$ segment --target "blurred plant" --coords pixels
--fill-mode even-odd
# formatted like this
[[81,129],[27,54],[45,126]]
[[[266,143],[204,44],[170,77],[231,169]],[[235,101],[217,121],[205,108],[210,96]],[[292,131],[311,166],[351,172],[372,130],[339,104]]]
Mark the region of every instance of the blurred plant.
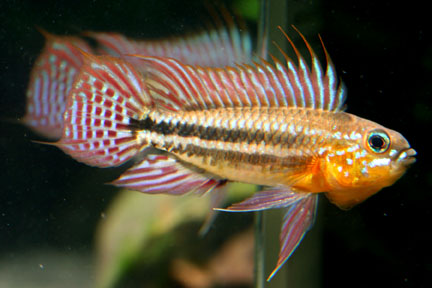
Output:
[[[96,287],[101,288],[115,287],[121,281],[132,271],[139,271],[146,279],[146,284],[158,285],[167,285],[167,280],[181,283],[186,287],[211,287],[216,283],[227,285],[237,283],[250,284],[253,279],[253,236],[250,229],[245,232],[235,228],[232,237],[226,235],[230,224],[225,222],[224,226],[210,232],[204,240],[198,236],[199,225],[204,222],[209,212],[210,197],[206,196],[200,197],[189,196],[183,197],[175,197],[164,195],[145,195],[131,191],[121,191],[103,215],[96,237],[97,263]],[[256,188],[252,185],[242,184],[231,184],[229,189],[227,198],[229,202],[237,201],[254,192]],[[225,242],[221,245],[217,245],[218,241],[210,238],[218,237],[221,233],[225,234],[221,238]],[[199,254],[198,260],[199,264],[189,260]],[[243,213],[235,214],[244,217]],[[188,277],[183,276],[186,270]],[[229,214],[231,220],[233,214]],[[213,247],[204,247],[208,245]]]

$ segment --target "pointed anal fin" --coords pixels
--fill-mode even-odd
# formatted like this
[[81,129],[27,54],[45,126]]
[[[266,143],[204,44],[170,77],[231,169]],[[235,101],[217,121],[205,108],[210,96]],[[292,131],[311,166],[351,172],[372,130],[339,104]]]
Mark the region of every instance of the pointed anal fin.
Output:
[[267,280],[269,281],[277,272],[289,258],[295,250],[303,238],[305,234],[312,226],[314,222],[318,201],[318,194],[312,193],[304,193],[293,191],[286,187],[279,187],[277,188],[272,188],[258,192],[249,198],[239,203],[234,204],[226,209],[215,209],[219,211],[236,212],[242,212],[259,211],[267,209],[280,208],[284,208],[285,212],[282,224],[280,236],[280,250],[277,264],[275,268],[269,276]]

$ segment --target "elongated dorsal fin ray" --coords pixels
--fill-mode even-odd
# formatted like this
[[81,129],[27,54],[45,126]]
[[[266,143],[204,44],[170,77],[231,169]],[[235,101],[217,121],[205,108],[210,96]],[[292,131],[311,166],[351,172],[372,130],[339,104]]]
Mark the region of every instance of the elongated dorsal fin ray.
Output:
[[329,97],[328,102],[326,98],[327,110],[332,110],[331,107],[337,107],[337,110],[344,110],[345,105],[344,105],[346,98],[346,91],[345,84],[339,78],[339,84],[337,87],[337,82],[338,82],[334,65],[326,48],[323,41],[322,37],[318,34],[320,42],[324,52],[327,64],[325,75],[323,83],[324,83],[324,89],[328,89],[328,92],[324,96]]
[[[177,103],[166,103],[174,109],[204,109],[226,107],[250,107],[254,106],[269,107],[285,106],[294,107],[302,107],[334,111],[341,110],[345,96],[345,90],[342,84],[337,87],[336,74],[326,50],[324,50],[328,62],[325,75],[317,57],[303,35],[301,35],[309,51],[312,60],[310,69],[292,41],[285,32],[283,32],[293,48],[298,60],[297,64],[282,51],[281,52],[287,62],[285,66],[273,56],[274,65],[262,59],[260,63],[246,64],[238,64],[234,67],[214,68],[186,65],[177,60],[170,58],[150,57],[135,55],[143,62],[141,66],[148,83],[152,83],[149,87],[155,98],[178,99]],[[182,103],[181,108],[178,103]]]
[[[343,107],[346,96],[345,91],[345,87],[342,81],[339,80],[339,86],[337,83],[336,72],[332,61],[322,39],[321,35],[317,34],[322,46],[326,60],[327,65],[325,75],[323,74],[321,65],[313,49],[302,33],[292,24],[292,28],[299,34],[306,46],[309,52],[311,60],[311,69],[310,76],[307,70],[306,72],[307,67],[303,58],[294,43],[282,28],[280,25],[278,29],[284,34],[285,38],[289,41],[291,46],[295,52],[299,62],[299,69],[303,72],[303,76],[307,81],[306,86],[313,97],[309,98],[315,102],[311,104],[312,108],[318,108],[326,110],[343,110]],[[278,49],[284,56],[288,63],[292,63],[292,61],[281,49],[277,44]],[[312,84],[315,87],[311,87]]]
[[[314,104],[314,93],[311,82],[310,76],[310,72],[306,62],[292,40],[279,25],[278,27],[290,44],[294,51],[297,57],[298,63],[295,68],[292,61],[285,53],[284,56],[287,61],[288,68],[292,73],[295,77],[295,82],[301,94],[302,106],[305,107],[316,108]],[[307,43],[304,37],[303,40]],[[315,55],[311,55],[312,58]],[[301,35],[301,33],[297,32]]]
[[[294,26],[292,26],[300,36],[305,44],[310,54],[311,58],[311,77],[310,86],[313,82],[314,87],[310,90],[315,91],[319,92],[318,93],[316,97],[318,98],[316,102],[321,103],[325,102],[324,97],[324,91],[323,74],[322,69],[317,57],[309,43],[306,40],[306,39],[302,33]],[[315,106],[315,99],[311,98],[311,99],[314,103],[312,104],[313,108],[319,108]],[[280,27],[279,25],[279,29],[283,29]]]

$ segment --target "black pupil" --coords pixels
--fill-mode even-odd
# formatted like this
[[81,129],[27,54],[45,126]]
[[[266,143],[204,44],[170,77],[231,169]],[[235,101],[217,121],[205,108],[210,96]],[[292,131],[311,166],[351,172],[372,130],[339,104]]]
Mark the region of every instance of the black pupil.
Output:
[[381,136],[375,135],[370,138],[370,145],[374,148],[379,149],[384,147],[385,143],[384,139]]

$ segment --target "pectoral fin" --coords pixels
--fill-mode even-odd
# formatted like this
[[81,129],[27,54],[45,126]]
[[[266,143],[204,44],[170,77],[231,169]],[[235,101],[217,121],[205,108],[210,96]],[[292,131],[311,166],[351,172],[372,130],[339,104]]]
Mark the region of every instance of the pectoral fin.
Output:
[[206,175],[194,171],[190,168],[186,167],[176,159],[166,154],[148,154],[142,161],[122,174],[120,178],[110,184],[150,194],[160,194],[181,195],[193,192],[197,194],[204,194],[220,185],[224,181],[210,178]]
[[227,191],[226,186],[227,188],[226,181],[222,181],[214,187],[211,191],[207,192],[211,198],[210,201],[210,209],[211,209],[206,218],[199,231],[199,236],[203,236],[207,233],[214,222],[216,218],[220,211],[219,212],[217,208],[221,206],[225,199]]

